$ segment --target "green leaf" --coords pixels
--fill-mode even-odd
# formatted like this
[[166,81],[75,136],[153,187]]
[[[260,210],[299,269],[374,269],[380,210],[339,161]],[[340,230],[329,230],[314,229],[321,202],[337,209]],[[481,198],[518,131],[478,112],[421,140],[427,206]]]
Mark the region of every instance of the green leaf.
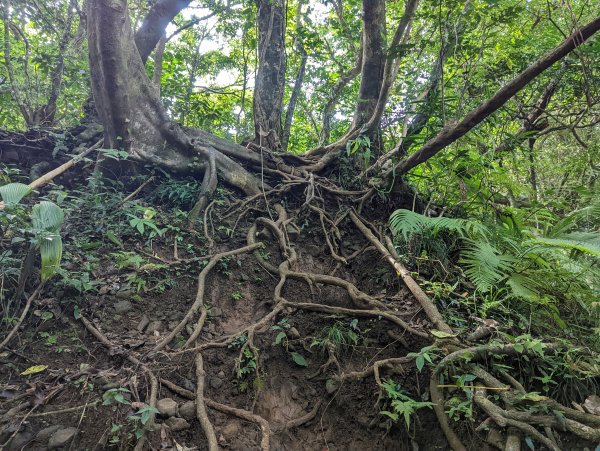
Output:
[[51,232],[58,232],[64,221],[64,214],[61,208],[52,202],[48,201],[42,201],[33,207],[31,216],[34,229],[39,230],[43,230]]
[[21,199],[31,192],[31,188],[27,185],[20,183],[10,183],[0,187],[0,195],[2,199],[5,203],[9,205],[13,205],[19,203]]
[[279,332],[276,337],[275,340],[275,345],[276,345],[280,344],[283,339],[286,338],[286,333],[284,332]]
[[296,364],[300,366],[307,367],[308,365],[304,357],[300,354],[296,352],[292,352],[291,355],[293,360]]
[[82,315],[81,316],[81,312],[79,306],[75,305],[74,308],[73,315],[76,320],[80,319]]
[[453,334],[437,330],[434,329],[430,331],[431,334],[436,337],[441,339],[446,338],[450,338],[458,336],[456,335],[458,334]]
[[51,278],[57,271],[59,269],[62,256],[62,251],[63,249],[61,237],[57,234],[47,234],[40,240],[41,268],[41,276],[42,282],[44,282]]
[[425,358],[422,356],[424,355],[418,355],[415,360],[416,366],[419,372],[423,369],[425,362]]

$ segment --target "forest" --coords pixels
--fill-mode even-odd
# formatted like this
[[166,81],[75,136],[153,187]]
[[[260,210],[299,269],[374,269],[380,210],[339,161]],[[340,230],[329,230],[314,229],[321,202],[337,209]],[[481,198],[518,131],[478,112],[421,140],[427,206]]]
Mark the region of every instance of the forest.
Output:
[[0,0],[0,450],[352,450],[600,450],[600,14],[597,0],[77,0]]

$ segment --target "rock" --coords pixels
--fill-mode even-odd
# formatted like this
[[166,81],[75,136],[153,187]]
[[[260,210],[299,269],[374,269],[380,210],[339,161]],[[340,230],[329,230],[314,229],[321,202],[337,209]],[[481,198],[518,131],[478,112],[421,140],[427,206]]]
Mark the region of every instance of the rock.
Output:
[[53,425],[40,430],[36,435],[35,440],[39,442],[44,442],[48,441],[51,436],[57,431],[64,427],[61,425]]
[[125,289],[127,290],[122,290],[118,291],[115,293],[115,297],[122,299],[131,297],[131,296],[135,294],[135,292],[134,291],[130,289]]
[[177,402],[170,398],[164,398],[157,401],[156,407],[159,411],[161,415],[171,417],[177,415],[177,409],[178,407]]
[[217,374],[218,376],[218,377],[222,379],[226,377],[226,375],[224,371],[222,370]]
[[76,427],[70,427],[68,428],[60,429],[53,434],[50,439],[48,443],[48,449],[52,450],[62,447],[66,445],[74,438],[78,431]]
[[230,422],[225,425],[221,430],[222,435],[224,436],[225,440],[230,440],[236,437],[239,433],[241,429],[241,426],[239,422],[235,421],[234,422]]
[[224,384],[223,380],[217,377],[211,377],[210,382],[210,386],[213,388],[218,389]]
[[196,416],[196,409],[195,402],[191,401],[188,401],[179,406],[179,415],[183,418],[187,420],[192,420],[197,417]]
[[15,436],[11,441],[7,448],[1,448],[7,451],[19,451],[26,448],[26,445],[31,441],[33,437],[33,433],[26,431],[21,431],[23,432],[18,432]]
[[173,431],[182,431],[190,428],[190,425],[185,419],[176,417],[169,417],[165,422],[166,425]]
[[218,317],[223,315],[222,309],[218,307],[212,307],[210,310],[210,316],[214,317]]
[[114,304],[114,308],[116,313],[119,314],[124,314],[132,310],[133,309],[133,305],[130,301],[126,300],[122,300]]
[[332,394],[336,392],[338,388],[338,383],[334,380],[332,379],[328,379],[326,382],[326,386],[325,387],[328,394]]
[[295,327],[291,327],[287,332],[290,337],[295,338],[300,338],[300,334],[296,328]]
[[146,329],[146,333],[153,335],[154,335],[155,332],[160,332],[160,331],[163,327],[163,322],[161,321],[153,321],[152,320]]
[[208,329],[207,327],[208,332],[213,333],[213,334],[216,333],[216,328],[215,324],[211,322],[211,323],[208,324]]

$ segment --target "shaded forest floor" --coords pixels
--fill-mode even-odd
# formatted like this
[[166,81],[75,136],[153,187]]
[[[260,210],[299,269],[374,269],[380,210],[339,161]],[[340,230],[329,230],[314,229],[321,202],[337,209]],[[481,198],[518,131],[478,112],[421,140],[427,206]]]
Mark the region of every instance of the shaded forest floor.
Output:
[[[118,175],[117,182],[89,183],[91,161],[85,170],[77,169],[62,175],[45,197],[55,200],[61,196],[66,218],[62,233],[64,245],[63,268],[45,287],[17,335],[0,355],[0,415],[5,422],[0,432],[0,446],[8,450],[32,449],[133,449],[142,434],[148,449],[208,449],[195,407],[198,385],[203,383],[209,418],[220,447],[233,450],[264,449],[265,435],[270,436],[271,450],[422,450],[449,449],[433,410],[424,406],[410,416],[407,428],[402,417],[395,423],[382,411],[390,411],[392,399],[375,381],[374,363],[417,353],[432,343],[381,315],[355,313],[378,305],[415,331],[424,333],[434,327],[396,273],[358,229],[341,226],[337,241],[345,263],[333,257],[325,235],[332,230],[315,211],[304,207],[305,196],[302,190],[279,199],[288,211],[295,211],[294,221],[284,222],[286,248],[269,224],[283,219],[273,203],[258,205],[245,203],[240,195],[219,187],[196,230],[189,230],[185,213],[195,203],[199,182],[156,175],[128,202],[124,197],[148,180],[148,175],[133,177]],[[382,366],[380,377],[416,402],[429,403],[429,373],[412,364]],[[493,449],[490,428],[475,429],[487,417],[475,411],[472,418],[452,424],[468,449]],[[14,177],[26,179],[30,170],[45,159],[31,151],[27,162],[14,152],[2,157],[15,168]],[[296,275],[282,282],[269,268],[280,267],[286,254]],[[150,433],[146,421],[155,411],[149,408],[156,383],[156,425]],[[373,306],[358,306],[355,289],[366,295]],[[583,449],[585,443],[570,443],[565,435],[563,449]],[[376,228],[385,228],[386,213],[375,219]],[[336,282],[322,283],[312,275],[326,275]],[[248,230],[263,246],[253,245]],[[204,372],[197,370],[200,351]],[[35,285],[32,281],[25,291],[30,296]],[[206,277],[199,291],[199,273]],[[340,285],[341,280],[351,283],[352,287]]]

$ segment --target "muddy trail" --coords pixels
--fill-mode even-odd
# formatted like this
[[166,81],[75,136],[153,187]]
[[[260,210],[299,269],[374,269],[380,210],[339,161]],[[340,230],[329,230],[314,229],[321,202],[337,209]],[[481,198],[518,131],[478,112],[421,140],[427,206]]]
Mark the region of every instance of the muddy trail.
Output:
[[[251,198],[219,186],[193,228],[186,218],[201,189],[199,181],[157,174],[106,180],[89,179],[92,159],[55,179],[53,185],[28,201],[59,199],[66,218],[61,233],[64,248],[61,270],[42,286],[35,268],[26,281],[22,299],[2,307],[4,322],[12,332],[0,347],[0,448],[8,450],[192,449],[270,450],[382,450],[503,449],[511,437],[551,449],[583,449],[599,439],[600,416],[578,411],[544,397],[533,398],[517,380],[503,370],[511,358],[534,359],[539,350],[516,343],[486,342],[495,328],[462,322],[460,335],[452,329],[400,259],[387,235],[388,210],[373,201],[360,213],[342,200],[356,194],[312,178],[309,183],[290,182]],[[14,178],[28,182],[44,160],[43,152],[23,160],[19,140],[9,139],[17,151],[9,152]],[[512,408],[533,401],[550,405],[567,423],[544,414],[547,410]],[[26,261],[27,247],[13,240],[14,262]],[[49,147],[43,139],[29,136],[23,143]],[[9,281],[18,282],[19,266],[15,268]],[[558,347],[539,343],[548,352],[558,352]],[[546,426],[546,437],[530,424]],[[496,393],[490,400],[477,387]],[[552,429],[569,433],[552,435]]]

